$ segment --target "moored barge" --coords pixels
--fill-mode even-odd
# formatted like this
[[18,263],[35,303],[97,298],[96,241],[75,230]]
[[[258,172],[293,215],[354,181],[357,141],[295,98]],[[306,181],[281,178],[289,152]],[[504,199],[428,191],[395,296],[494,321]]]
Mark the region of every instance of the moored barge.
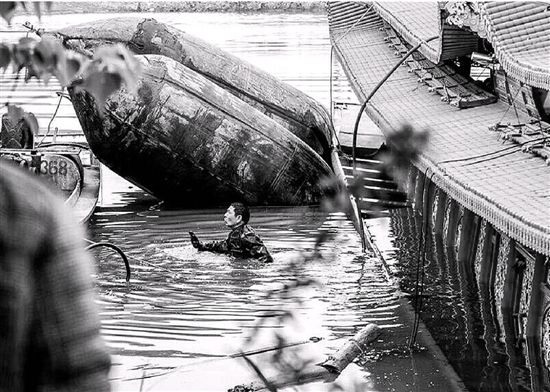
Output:
[[[437,271],[455,282],[456,303],[460,302],[467,310],[457,330],[443,331],[452,339],[463,333],[467,344],[478,348],[471,359],[483,381],[469,380],[460,369],[460,359],[449,358],[470,389],[497,388],[540,391],[550,389],[550,196],[549,140],[550,136],[550,44],[547,38],[550,32],[550,14],[545,3],[459,3],[414,3],[396,2],[386,3],[332,2],[328,4],[331,44],[359,100],[363,102],[394,66],[415,46],[420,45],[383,84],[365,107],[366,114],[388,135],[403,122],[418,128],[431,130],[430,142],[420,158],[410,167],[407,187],[414,202],[414,213],[401,221],[398,230],[417,237],[423,234],[418,261],[424,269],[435,260],[444,260]],[[425,320],[439,316],[424,311]],[[445,313],[445,309],[435,309],[429,311]]]

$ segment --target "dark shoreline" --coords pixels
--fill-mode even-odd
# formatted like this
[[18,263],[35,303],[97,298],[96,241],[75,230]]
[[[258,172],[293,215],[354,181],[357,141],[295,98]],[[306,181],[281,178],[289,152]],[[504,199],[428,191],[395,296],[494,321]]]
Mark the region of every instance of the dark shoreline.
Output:
[[[326,13],[326,2],[320,1],[303,1],[299,2],[287,1],[253,1],[247,0],[245,1],[167,1],[127,2],[107,2],[103,1],[97,2],[53,2],[51,10],[47,13],[54,14],[95,13],[154,12],[223,12],[246,13]],[[19,7],[16,13],[20,15],[27,12]]]

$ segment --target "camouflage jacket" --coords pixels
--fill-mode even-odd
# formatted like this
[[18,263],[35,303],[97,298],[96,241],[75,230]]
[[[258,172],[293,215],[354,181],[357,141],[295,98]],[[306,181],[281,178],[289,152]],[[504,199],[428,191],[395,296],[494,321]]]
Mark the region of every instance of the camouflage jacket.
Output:
[[249,225],[241,225],[232,229],[228,236],[225,240],[209,242],[200,245],[199,250],[230,254],[236,257],[250,258],[250,257],[259,259],[264,262],[272,262],[273,260],[267,249],[260,238]]

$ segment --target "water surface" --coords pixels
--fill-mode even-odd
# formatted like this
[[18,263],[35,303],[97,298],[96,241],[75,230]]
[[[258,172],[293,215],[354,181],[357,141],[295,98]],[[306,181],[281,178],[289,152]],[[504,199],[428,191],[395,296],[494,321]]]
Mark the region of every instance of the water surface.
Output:
[[[389,329],[397,322],[393,311],[397,305],[394,290],[388,283],[382,265],[361,252],[361,244],[349,221],[339,214],[329,214],[316,207],[284,207],[253,208],[251,223],[273,254],[276,262],[265,265],[255,261],[197,252],[189,243],[187,232],[194,231],[203,240],[221,239],[228,233],[221,220],[226,207],[198,210],[172,210],[103,167],[100,204],[88,227],[92,241],[108,241],[121,247],[130,258],[132,277],[130,284],[126,284],[121,259],[109,250],[93,250],[98,269],[97,274],[103,333],[113,354],[113,377],[115,391],[158,390],[221,391],[248,380],[252,374],[241,362],[223,357],[241,350],[274,345],[276,333],[284,336],[291,342],[302,342],[313,336],[322,337],[323,342],[304,345],[305,355],[326,354],[371,321]],[[330,94],[330,46],[325,15],[271,14],[147,14],[128,15],[153,17],[204,39],[258,66],[300,89],[327,106]],[[53,15],[44,17],[43,26],[48,30],[93,20],[127,15],[98,14],[94,15]],[[335,65],[334,98],[340,101],[355,100],[340,68]],[[283,296],[280,289],[296,280],[296,272],[302,279],[316,279],[319,285],[298,290]],[[290,268],[296,260],[309,256],[315,255],[300,271]],[[76,121],[67,106],[64,118],[55,121]],[[321,232],[326,233],[324,242],[316,250],[316,240]],[[33,18],[19,17],[14,20],[14,27],[26,20],[37,23]],[[368,379],[368,369],[355,366],[355,370]],[[246,342],[256,329],[260,333],[252,343]],[[30,101],[44,112],[52,109]],[[295,319],[280,320],[290,311]],[[78,124],[62,124],[66,128],[78,128]],[[272,290],[279,290],[279,294],[267,295]],[[46,115],[38,121],[49,121]]]

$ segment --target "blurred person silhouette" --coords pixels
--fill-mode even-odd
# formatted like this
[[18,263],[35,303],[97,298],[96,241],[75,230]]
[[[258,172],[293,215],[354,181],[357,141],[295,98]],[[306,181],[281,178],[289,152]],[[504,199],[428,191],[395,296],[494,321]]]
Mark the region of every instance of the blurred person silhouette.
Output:
[[108,373],[110,369],[110,357],[100,333],[100,322],[91,275],[92,265],[82,243],[83,231],[71,217],[63,203],[49,190],[48,186],[21,169],[0,160],[0,391],[12,392],[25,391],[109,391]]

